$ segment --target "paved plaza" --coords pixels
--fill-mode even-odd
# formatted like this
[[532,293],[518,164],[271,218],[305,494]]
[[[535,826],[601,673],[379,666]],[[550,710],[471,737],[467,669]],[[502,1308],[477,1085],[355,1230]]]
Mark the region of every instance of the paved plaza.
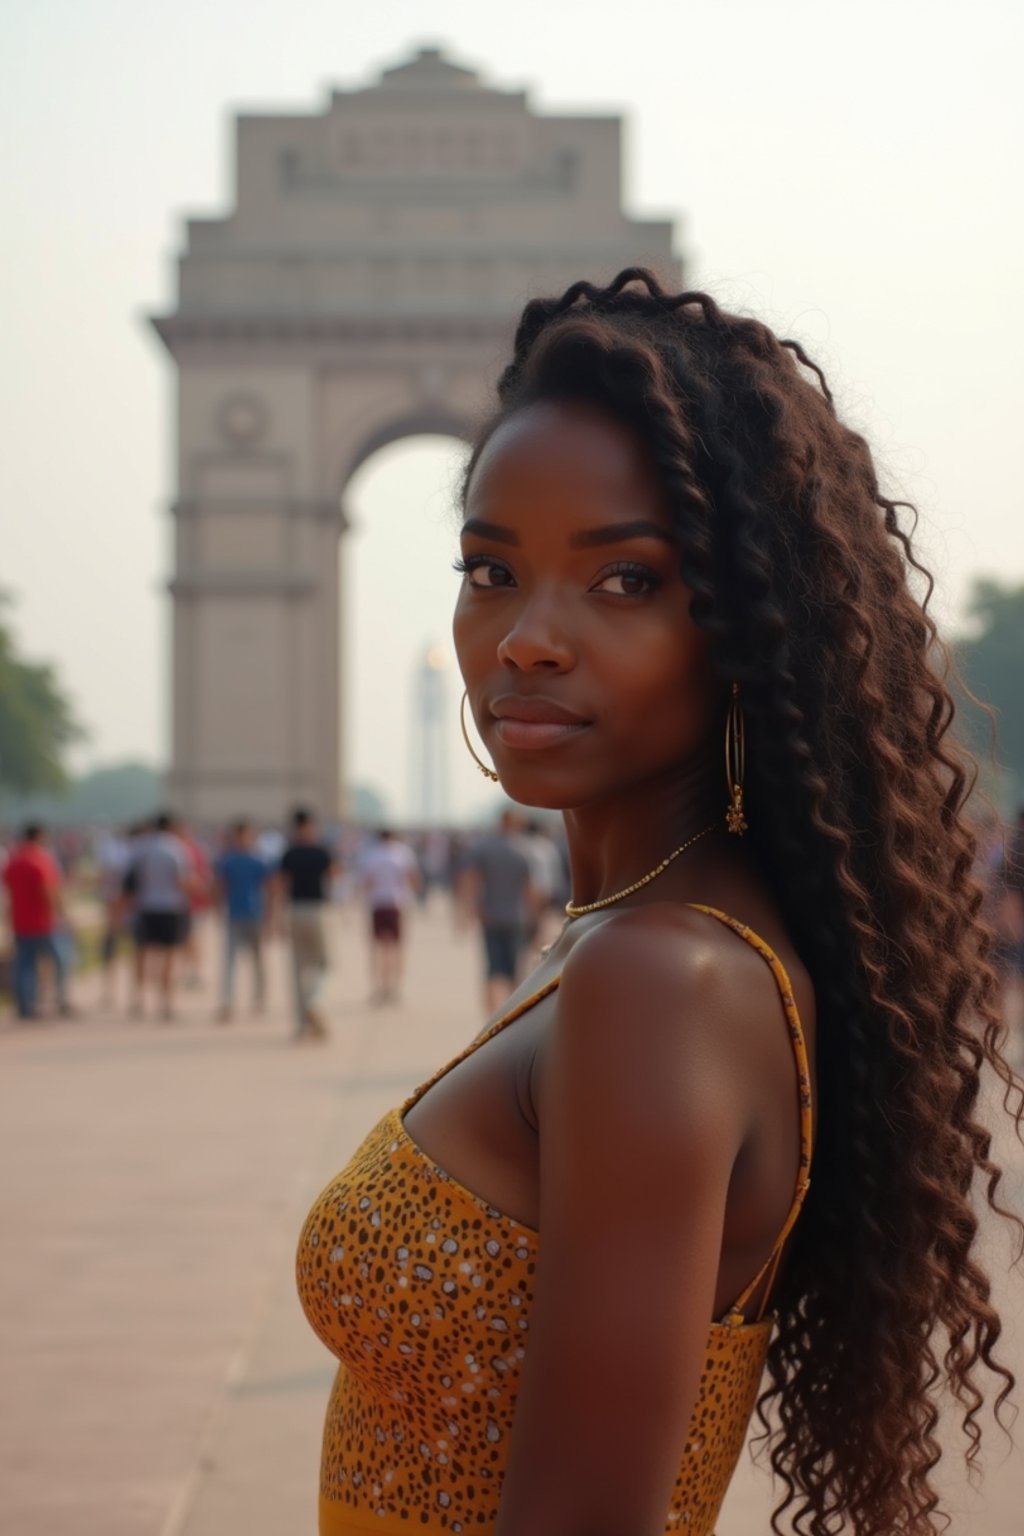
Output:
[[[216,1025],[213,988],[183,994],[178,1023],[137,1022],[98,1011],[92,979],[79,982],[79,1017],[66,1023],[0,1028],[0,1530],[7,1536],[314,1536],[320,1426],[333,1372],[330,1359],[302,1318],[293,1287],[293,1253],[300,1224],[312,1199],[378,1116],[478,1029],[478,953],[473,935],[456,933],[441,903],[414,922],[404,1001],[396,1007],[370,1008],[363,926],[351,912],[332,916],[331,1041],[297,1046],[289,1038],[285,957],[273,955],[271,1005],[266,1017]],[[953,1536],[1019,1536],[1024,1527],[1024,1428],[1015,1454],[993,1436],[989,1475],[979,1495],[952,1477]],[[718,1536],[767,1536],[771,1488],[745,1461],[718,1526]],[[1024,1382],[1024,1313],[1020,1281],[1009,1279],[1009,1243],[994,1233],[990,1262],[1009,1315],[1005,1352]],[[1013,1168],[1009,1196],[1019,1208],[1024,1197],[1022,1154],[1002,1135],[997,1150]],[[212,981],[216,945],[210,932],[205,962]]]

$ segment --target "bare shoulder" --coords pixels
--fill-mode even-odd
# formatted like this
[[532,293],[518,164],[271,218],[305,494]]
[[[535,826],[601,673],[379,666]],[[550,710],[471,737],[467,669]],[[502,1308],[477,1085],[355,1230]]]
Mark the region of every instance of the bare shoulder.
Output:
[[752,1026],[766,1010],[779,1008],[775,984],[761,957],[726,927],[704,913],[677,904],[659,903],[615,914],[578,939],[563,967],[550,1050],[560,1069],[551,1075],[560,1095],[571,1091],[576,1112],[587,1106],[607,1127],[621,1120],[623,1134],[631,1136],[637,1122],[655,1122],[661,1134],[700,1135],[713,1120],[717,1137],[742,1137],[750,1104],[749,1072],[743,1062]]
[[568,1029],[580,1015],[590,1020],[592,1036],[605,1031],[617,1039],[616,1022],[626,1018],[636,1030],[656,1032],[664,1023],[673,1023],[692,1038],[704,1032],[707,1020],[745,1019],[759,1002],[771,1003],[776,990],[771,974],[759,954],[720,921],[699,910],[678,904],[660,903],[616,914],[581,937],[569,954],[562,971],[560,992],[561,1014]]

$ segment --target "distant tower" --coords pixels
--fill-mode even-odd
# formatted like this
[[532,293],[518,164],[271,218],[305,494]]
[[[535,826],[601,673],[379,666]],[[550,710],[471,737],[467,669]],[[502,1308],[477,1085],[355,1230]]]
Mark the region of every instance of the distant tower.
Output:
[[423,827],[434,827],[446,824],[448,817],[448,790],[447,727],[449,656],[442,646],[433,645],[426,648],[415,674],[413,693],[414,723],[410,805],[414,819]]

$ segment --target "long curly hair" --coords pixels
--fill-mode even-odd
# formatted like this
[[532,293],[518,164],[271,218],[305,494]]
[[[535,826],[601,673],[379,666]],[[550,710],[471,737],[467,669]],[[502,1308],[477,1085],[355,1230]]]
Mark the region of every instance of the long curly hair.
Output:
[[1000,1203],[989,1132],[975,1114],[983,1073],[994,1072],[1020,1135],[1024,1093],[1000,1049],[1002,1033],[967,804],[975,767],[954,741],[949,659],[927,610],[933,583],[912,549],[914,508],[883,495],[866,441],[839,420],[825,377],[796,341],[778,339],[763,322],[723,312],[706,293],[666,293],[651,272],[631,267],[604,288],[585,282],[525,306],[498,390],[498,409],[478,436],[465,481],[498,422],[533,401],[562,399],[598,405],[641,436],[666,491],[696,622],[709,633],[714,664],[725,679],[740,681],[746,723],[749,838],[815,986],[819,1015],[816,1173],[775,1298],[777,1321],[758,1415],[784,1495],[772,1519],[778,1533],[785,1513],[800,1536],[931,1536],[947,1527],[930,1476],[939,1458],[937,1394],[946,1386],[957,1402],[971,1470],[979,1454],[986,1369],[1002,1419],[1015,1379],[995,1355],[1001,1326],[975,1246],[978,1223],[971,1199],[976,1180],[992,1209],[1018,1222]]

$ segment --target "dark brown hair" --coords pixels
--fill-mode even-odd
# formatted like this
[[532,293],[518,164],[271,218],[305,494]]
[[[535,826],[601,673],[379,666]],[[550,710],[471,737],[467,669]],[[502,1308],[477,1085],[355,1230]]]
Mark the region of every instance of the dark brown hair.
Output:
[[983,1369],[995,1377],[997,1415],[1016,1383],[994,1354],[1001,1328],[975,1248],[974,1180],[1002,1215],[988,1129],[975,1116],[983,1071],[996,1073],[1020,1133],[1022,1088],[1001,1053],[990,935],[979,917],[982,893],[972,872],[976,843],[965,813],[974,767],[953,741],[948,658],[926,609],[933,584],[912,549],[913,508],[882,495],[866,441],[839,421],[824,375],[795,341],[782,341],[755,319],[726,314],[704,293],[666,294],[652,273],[628,268],[606,289],[579,281],[558,298],[533,300],[524,310],[498,391],[498,410],[478,439],[465,481],[496,424],[532,401],[562,399],[595,404],[640,434],[668,495],[695,621],[707,630],[720,674],[740,681],[746,721],[749,837],[815,985],[818,1002],[818,1134],[814,1180],[776,1296],[778,1325],[769,1353],[769,1384],[758,1406],[784,1496],[772,1522],[778,1531],[785,1511],[801,1536],[927,1536],[946,1527],[929,1477],[938,1460],[936,1390],[945,1383],[959,1405],[970,1466],[979,1454]]

